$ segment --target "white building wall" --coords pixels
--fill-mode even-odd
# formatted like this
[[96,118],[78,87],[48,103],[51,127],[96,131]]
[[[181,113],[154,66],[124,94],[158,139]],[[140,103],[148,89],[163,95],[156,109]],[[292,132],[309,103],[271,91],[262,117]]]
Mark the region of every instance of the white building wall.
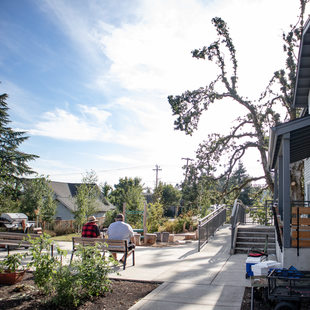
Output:
[[295,248],[283,248],[282,263],[283,268],[288,268],[291,266],[293,266],[299,270],[309,271],[310,269],[310,248],[300,248],[299,251],[299,256],[297,256],[297,249]]

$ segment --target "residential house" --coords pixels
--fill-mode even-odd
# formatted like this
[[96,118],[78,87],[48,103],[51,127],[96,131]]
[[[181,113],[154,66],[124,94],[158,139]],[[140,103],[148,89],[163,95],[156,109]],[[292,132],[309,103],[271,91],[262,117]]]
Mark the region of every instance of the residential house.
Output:
[[[270,129],[269,152],[269,168],[274,171],[275,190],[274,193],[274,203],[276,203],[279,215],[275,217],[275,221],[277,232],[277,256],[285,268],[289,267],[292,265],[301,270],[310,270],[310,172],[310,117],[309,113],[310,109],[310,22],[308,20],[305,26],[300,47],[294,100],[293,105],[296,108],[302,109],[301,117],[279,125]],[[305,197],[303,201],[294,201],[291,194],[291,181],[290,170],[291,164],[299,161],[304,161],[304,183]]]
[[[54,192],[54,197],[57,202],[57,209],[55,217],[57,219],[66,220],[70,220],[74,219],[74,212],[76,209],[76,203],[75,203],[78,187],[83,183],[70,183],[58,182],[50,181],[50,185]],[[97,217],[102,217],[108,211],[116,208],[103,197],[101,199],[98,197],[96,204],[98,211],[94,215]]]

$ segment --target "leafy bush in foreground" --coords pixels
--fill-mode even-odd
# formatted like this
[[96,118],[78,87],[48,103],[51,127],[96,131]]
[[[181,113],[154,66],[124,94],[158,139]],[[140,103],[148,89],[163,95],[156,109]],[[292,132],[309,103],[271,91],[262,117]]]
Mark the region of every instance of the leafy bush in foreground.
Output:
[[70,266],[62,264],[62,259],[67,253],[58,248],[57,251],[60,256],[56,257],[51,257],[50,252],[51,240],[45,235],[43,237],[31,240],[32,246],[30,251],[32,255],[32,259],[29,266],[35,267],[34,274],[36,284],[46,295],[50,296],[50,302],[59,307],[67,307],[76,306],[80,304],[82,300],[93,296],[97,296],[109,290],[110,282],[108,274],[112,272],[111,265],[115,262],[113,258],[102,257],[99,245],[87,247],[79,247],[76,253],[76,258]]

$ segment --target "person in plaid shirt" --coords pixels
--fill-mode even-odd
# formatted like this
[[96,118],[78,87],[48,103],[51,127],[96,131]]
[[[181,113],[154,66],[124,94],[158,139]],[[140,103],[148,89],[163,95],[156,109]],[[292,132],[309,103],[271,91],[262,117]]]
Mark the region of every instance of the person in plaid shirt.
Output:
[[96,238],[100,236],[100,233],[99,228],[97,224],[98,221],[95,216],[90,216],[87,223],[83,225],[82,230],[82,237]]

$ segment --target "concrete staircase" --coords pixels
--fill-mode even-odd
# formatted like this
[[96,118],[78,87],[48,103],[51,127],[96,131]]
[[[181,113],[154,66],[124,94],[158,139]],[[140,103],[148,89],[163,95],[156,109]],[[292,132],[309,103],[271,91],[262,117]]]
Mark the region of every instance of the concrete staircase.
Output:
[[275,230],[274,226],[251,226],[241,225],[243,226],[238,226],[238,228],[234,253],[246,253],[253,248],[261,250],[264,250],[265,246],[266,239],[266,235],[268,235],[268,249],[267,247],[268,254],[276,254],[275,245]]

